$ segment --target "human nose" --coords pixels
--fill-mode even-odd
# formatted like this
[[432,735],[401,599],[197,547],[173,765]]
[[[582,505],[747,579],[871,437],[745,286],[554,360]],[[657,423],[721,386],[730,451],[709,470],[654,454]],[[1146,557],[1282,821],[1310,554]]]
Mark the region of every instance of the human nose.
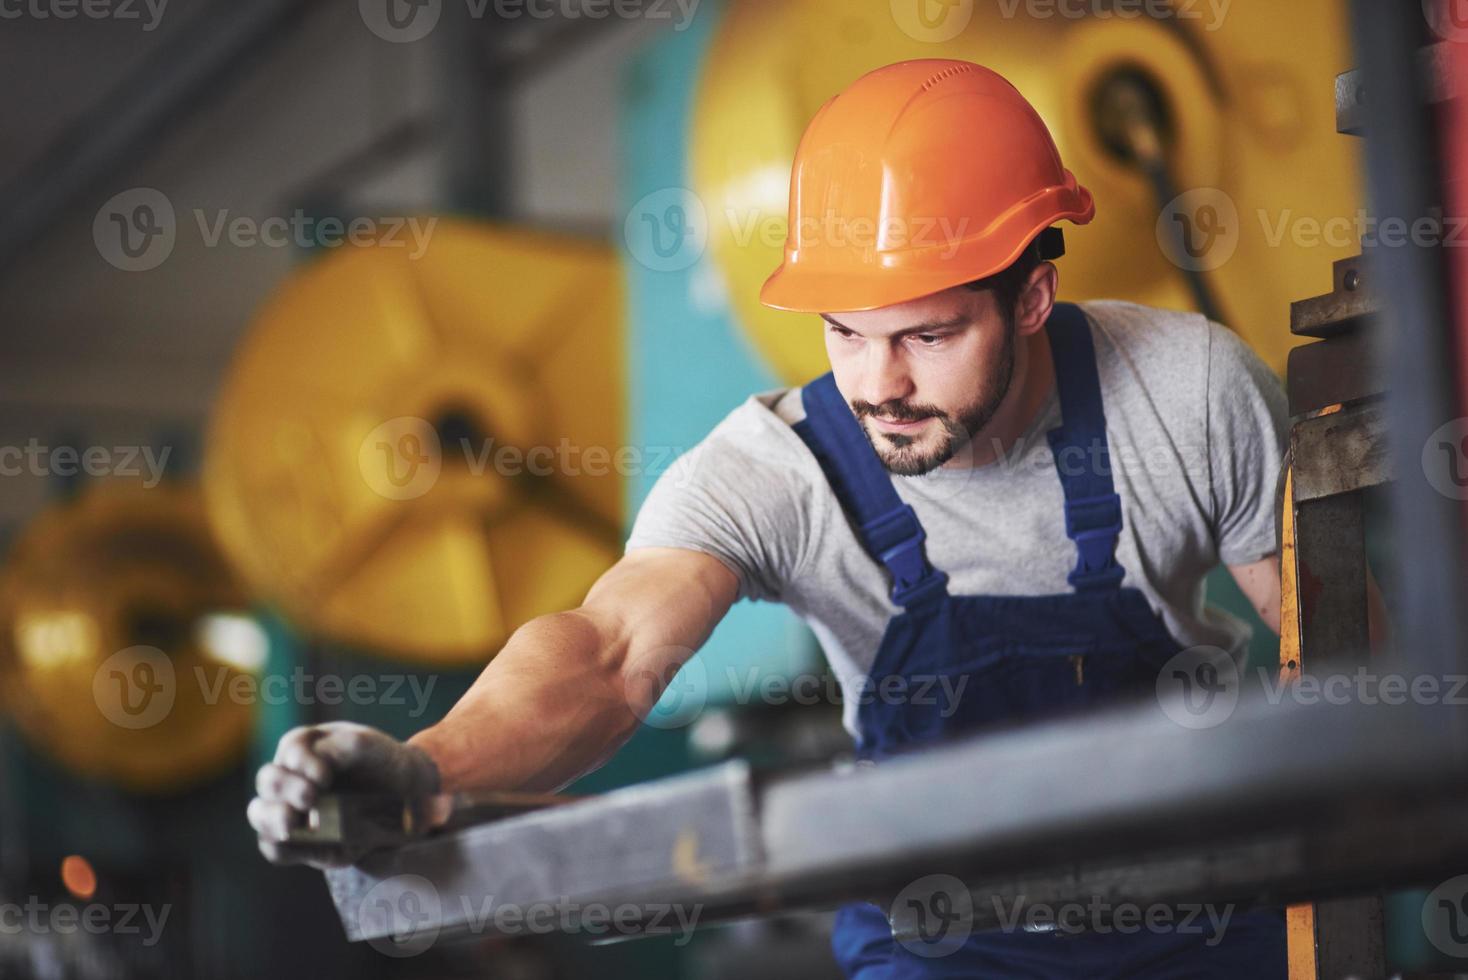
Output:
[[900,354],[885,343],[875,342],[866,345],[868,349],[863,352],[862,370],[858,390],[858,398],[876,406],[902,399],[911,393],[911,380]]

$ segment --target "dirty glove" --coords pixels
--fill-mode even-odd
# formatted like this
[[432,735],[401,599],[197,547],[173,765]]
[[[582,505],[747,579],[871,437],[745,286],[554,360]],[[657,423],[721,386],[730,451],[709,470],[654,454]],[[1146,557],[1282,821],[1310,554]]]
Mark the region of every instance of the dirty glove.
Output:
[[258,847],[267,860],[277,864],[307,864],[318,868],[341,867],[354,863],[369,847],[349,841],[341,845],[294,843],[286,841],[291,829],[305,826],[307,814],[325,792],[385,793],[413,801],[425,799],[439,790],[440,781],[437,766],[424,751],[367,726],[344,721],[294,728],[280,739],[274,761],[261,767],[256,780],[256,797],[248,804],[247,817],[258,836]]

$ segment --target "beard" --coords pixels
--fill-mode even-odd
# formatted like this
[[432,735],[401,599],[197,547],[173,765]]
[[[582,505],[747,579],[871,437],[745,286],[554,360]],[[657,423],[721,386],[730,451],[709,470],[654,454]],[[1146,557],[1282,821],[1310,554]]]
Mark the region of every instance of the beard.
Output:
[[[894,401],[876,405],[861,400],[850,404],[869,442],[886,469],[898,476],[922,476],[949,462],[988,424],[1010,390],[1013,380],[1015,356],[1015,332],[1013,324],[1009,324],[999,358],[975,401],[952,415],[934,406]],[[917,436],[872,429],[868,421],[872,415],[893,421],[917,421],[936,418],[942,427],[940,432],[926,431]]]

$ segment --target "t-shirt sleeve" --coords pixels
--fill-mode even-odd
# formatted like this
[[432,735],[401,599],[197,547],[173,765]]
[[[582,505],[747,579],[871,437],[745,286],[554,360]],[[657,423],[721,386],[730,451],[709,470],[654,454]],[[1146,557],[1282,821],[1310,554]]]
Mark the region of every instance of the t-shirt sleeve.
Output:
[[1286,448],[1287,403],[1282,383],[1244,341],[1226,327],[1210,322],[1208,326],[1207,391],[1207,433],[1213,527],[1221,562],[1230,566],[1256,562],[1276,552],[1275,493]]
[[805,451],[785,438],[798,439],[791,430],[785,433],[750,431],[748,427],[722,425],[660,475],[636,517],[626,548],[669,547],[700,551],[721,560],[740,579],[739,599],[778,601],[786,584],[798,573],[809,543],[811,493],[800,490],[806,479],[793,454]]

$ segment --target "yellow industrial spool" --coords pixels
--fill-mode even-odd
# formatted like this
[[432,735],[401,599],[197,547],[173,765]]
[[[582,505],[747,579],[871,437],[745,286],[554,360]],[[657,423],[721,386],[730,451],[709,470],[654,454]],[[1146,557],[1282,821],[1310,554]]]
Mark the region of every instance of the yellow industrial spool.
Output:
[[386,242],[343,249],[303,267],[263,308],[235,358],[213,415],[204,478],[210,513],[222,544],[252,585],[304,628],[326,638],[433,666],[470,666],[485,663],[517,626],[536,615],[575,606],[620,552],[625,454],[623,306],[618,268],[610,248],[514,230],[441,219],[431,228],[423,255]]
[[197,488],[164,483],[154,487],[110,480],[90,486],[73,502],[54,505],[39,515],[16,540],[0,580],[0,677],[4,703],[26,740],[70,770],[139,792],[180,790],[227,769],[245,750],[254,718],[251,700],[238,694],[256,650],[241,652],[219,642],[217,626],[238,617],[246,604],[245,593],[212,539]]
[[[1291,342],[1287,310],[1304,282],[1319,281],[1334,260],[1358,253],[1359,172],[1351,146],[1334,132],[1333,77],[1351,67],[1343,5],[1333,0],[1306,0],[1285,4],[1173,4],[1174,17],[1149,19],[1139,3],[976,4],[969,0],[895,0],[863,4],[843,0],[732,0],[705,62],[696,103],[690,158],[695,190],[708,211],[710,248],[726,279],[735,315],[755,346],[786,381],[799,384],[827,369],[818,318],[760,307],[759,287],[781,261],[791,164],[801,132],[822,103],[869,69],[911,58],[960,58],[988,65],[1014,82],[1047,121],[1067,165],[1096,196],[1097,218],[1089,227],[1064,226],[1070,253],[1059,263],[1064,298],[1114,298],[1171,308],[1193,308],[1184,276],[1158,242],[1169,221],[1191,221],[1199,265],[1230,324],[1278,371]],[[1096,107],[1103,82],[1137,72],[1160,94],[1171,135],[1168,142],[1173,181],[1186,197],[1164,212],[1149,180],[1108,146]]]

